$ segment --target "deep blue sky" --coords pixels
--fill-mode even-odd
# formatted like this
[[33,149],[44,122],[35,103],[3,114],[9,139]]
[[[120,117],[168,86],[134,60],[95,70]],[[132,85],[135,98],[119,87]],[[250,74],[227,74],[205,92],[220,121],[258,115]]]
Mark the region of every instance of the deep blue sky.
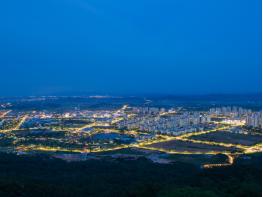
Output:
[[0,15],[1,19],[0,34],[0,96],[20,95],[53,94],[59,92],[91,92],[121,94],[154,93],[181,94],[232,93],[240,93],[261,92],[261,0],[127,0],[7,0],[0,2]]

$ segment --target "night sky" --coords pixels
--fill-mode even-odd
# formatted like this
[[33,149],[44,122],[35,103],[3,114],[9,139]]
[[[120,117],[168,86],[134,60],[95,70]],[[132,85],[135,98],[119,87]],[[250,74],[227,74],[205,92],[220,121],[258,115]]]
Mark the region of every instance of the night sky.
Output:
[[164,94],[199,94],[222,93],[256,93],[261,92],[261,0],[127,0],[6,0],[0,2],[0,15],[1,19],[0,32],[0,96],[47,95],[60,93],[69,94],[81,92],[94,92],[102,94],[147,94],[151,93]]

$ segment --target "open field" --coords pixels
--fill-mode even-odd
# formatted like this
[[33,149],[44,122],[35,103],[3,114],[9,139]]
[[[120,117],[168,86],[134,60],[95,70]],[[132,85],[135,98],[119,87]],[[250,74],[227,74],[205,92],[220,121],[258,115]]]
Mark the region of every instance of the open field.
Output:
[[234,144],[238,144],[242,145],[249,146],[259,143],[261,143],[262,139],[261,140],[261,135],[242,134],[232,133],[223,131],[219,131],[217,132],[213,132],[196,136],[192,136],[188,138],[196,140],[201,140],[215,142],[229,143]]
[[236,152],[240,150],[238,148],[230,147],[224,147],[215,145],[211,145],[196,143],[188,142],[177,140],[173,140],[171,141],[156,143],[150,145],[144,146],[147,148],[159,149],[161,150],[174,151],[179,153],[182,152],[187,152],[195,154],[196,153],[202,153],[221,152]]

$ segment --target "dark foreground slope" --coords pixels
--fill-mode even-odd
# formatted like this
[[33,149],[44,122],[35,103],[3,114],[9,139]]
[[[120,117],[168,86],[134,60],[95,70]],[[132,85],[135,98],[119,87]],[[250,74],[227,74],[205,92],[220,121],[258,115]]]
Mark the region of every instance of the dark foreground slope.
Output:
[[248,196],[253,197],[261,196],[261,154],[254,155],[251,160],[240,160],[234,165],[230,167],[206,170],[202,169],[198,166],[184,163],[178,163],[167,165],[155,164],[145,159],[132,160],[93,160],[82,162],[76,162],[68,163],[57,159],[53,159],[43,156],[17,156],[10,154],[0,154],[0,196],[15,196],[13,197],[23,196],[27,197],[34,196],[57,196],[119,196],[117,197],[128,196],[132,197],[139,196],[161,196],[170,197],[174,196],[179,197],[196,197],[233,196],[244,197]]

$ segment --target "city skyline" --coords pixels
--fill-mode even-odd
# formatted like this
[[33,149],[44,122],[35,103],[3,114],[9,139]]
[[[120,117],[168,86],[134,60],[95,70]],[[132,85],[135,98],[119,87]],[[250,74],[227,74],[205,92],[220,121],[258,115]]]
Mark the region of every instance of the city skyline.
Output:
[[0,29],[0,196],[11,197],[17,196],[68,197],[176,197],[247,197],[262,197],[262,0],[165,0],[135,0],[131,1],[113,0],[8,0],[0,2],[0,16],[2,20]]

